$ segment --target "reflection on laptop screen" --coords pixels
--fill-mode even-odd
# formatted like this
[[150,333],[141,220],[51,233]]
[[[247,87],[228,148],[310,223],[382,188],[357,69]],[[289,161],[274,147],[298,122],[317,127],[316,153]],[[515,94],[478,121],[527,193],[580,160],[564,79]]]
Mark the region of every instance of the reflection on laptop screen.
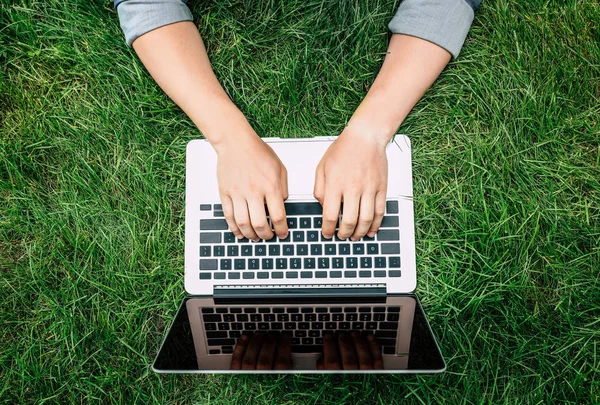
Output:
[[[269,352],[267,345],[271,345],[270,369],[280,373],[285,368],[295,372],[333,371],[337,369],[347,371],[353,357],[356,368],[360,368],[360,364],[375,372],[439,372],[445,369],[444,361],[417,299],[412,295],[363,300],[352,300],[335,298],[319,299],[318,303],[301,300],[275,300],[220,302],[210,298],[189,297],[185,299],[155,361],[154,369],[159,372],[229,372],[234,359],[233,368],[239,368],[244,355],[254,351],[253,360],[257,361],[261,348]],[[323,366],[324,351],[329,351],[328,366]],[[289,357],[289,361],[278,361],[280,356]],[[240,339],[244,334],[248,338]]]

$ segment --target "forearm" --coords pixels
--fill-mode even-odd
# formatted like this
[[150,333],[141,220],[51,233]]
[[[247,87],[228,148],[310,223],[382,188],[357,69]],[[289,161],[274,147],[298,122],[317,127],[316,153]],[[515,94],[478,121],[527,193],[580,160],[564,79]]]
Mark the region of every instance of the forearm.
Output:
[[154,79],[170,98],[188,115],[203,134],[216,149],[226,141],[237,134],[245,134],[254,132],[241,112],[229,98],[218,81],[211,67],[207,53],[199,33],[192,22],[185,21],[160,27],[137,38],[132,45],[141,60]]
[[377,77],[366,96],[349,121],[348,127],[355,132],[374,137],[382,143],[387,143],[413,107],[437,78],[450,60],[451,54],[443,48],[428,41],[415,37],[399,34],[393,34],[388,49],[388,53]]

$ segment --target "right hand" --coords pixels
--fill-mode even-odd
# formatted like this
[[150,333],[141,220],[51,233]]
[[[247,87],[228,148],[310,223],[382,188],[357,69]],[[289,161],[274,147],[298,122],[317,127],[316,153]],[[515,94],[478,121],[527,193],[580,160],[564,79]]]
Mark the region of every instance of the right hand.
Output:
[[381,348],[373,335],[363,336],[359,332],[355,331],[350,334],[346,333],[339,334],[337,338],[331,333],[327,333],[324,337],[323,347],[324,353],[317,361],[317,369],[320,370],[373,370],[383,370],[383,361]]
[[[238,136],[229,143],[215,148],[218,156],[217,169],[217,175],[221,200],[224,214],[230,229],[237,238],[246,238],[256,241],[260,239],[268,240],[274,237],[273,231],[282,239],[287,237],[288,231],[284,202],[288,198],[287,175],[287,170],[272,149],[254,133],[244,136]],[[273,228],[269,226],[265,209],[266,203]]]

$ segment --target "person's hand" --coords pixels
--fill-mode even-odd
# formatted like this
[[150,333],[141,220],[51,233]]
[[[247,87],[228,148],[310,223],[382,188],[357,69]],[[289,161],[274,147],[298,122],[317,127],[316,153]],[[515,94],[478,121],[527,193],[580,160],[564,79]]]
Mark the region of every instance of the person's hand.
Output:
[[230,368],[232,370],[284,370],[291,369],[292,365],[291,348],[291,339],[289,335],[282,335],[278,337],[271,334],[256,333],[251,336],[243,335],[239,338],[234,348]]
[[[362,370],[383,369],[383,359],[380,345],[377,343],[373,335],[363,336],[358,332],[355,331],[350,334],[342,333],[336,339],[334,335],[330,333],[325,335],[323,345],[323,355],[317,361],[317,370],[338,370],[342,369],[347,370]],[[339,346],[339,355],[338,352],[338,344]]]
[[388,165],[386,151],[386,144],[375,138],[359,132],[347,127],[328,149],[317,167],[315,180],[314,195],[323,207],[322,233],[325,238],[331,238],[335,232],[341,205],[343,201],[343,213],[338,233],[338,238],[345,239],[349,237],[353,240],[357,240],[366,235],[373,237],[378,230],[385,212],[388,171]]
[[231,231],[238,238],[246,237],[251,240],[263,239],[268,240],[274,236],[273,231],[268,224],[265,203],[275,232],[281,238],[287,237],[288,232],[284,202],[288,198],[287,170],[272,149],[254,133],[246,136],[237,136],[229,143],[216,148],[218,156],[217,173],[220,194],[224,215]]

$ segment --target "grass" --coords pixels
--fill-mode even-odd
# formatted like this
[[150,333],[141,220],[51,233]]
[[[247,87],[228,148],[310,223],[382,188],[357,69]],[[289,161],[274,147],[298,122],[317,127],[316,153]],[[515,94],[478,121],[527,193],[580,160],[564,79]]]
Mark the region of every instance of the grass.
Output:
[[[108,0],[19,0],[0,3],[0,396],[2,403],[140,403],[255,404],[543,403],[600,404],[600,5],[595,0],[484,0],[459,59],[452,63],[399,129],[413,140],[415,208],[420,295],[448,362],[448,373],[431,376],[325,377],[315,376],[159,376],[148,367],[184,293],[183,265],[184,147],[201,134],[153,82],[133,52],[124,45],[116,14]],[[262,136],[303,137],[338,134],[365,93],[380,66],[388,37],[386,26],[399,1],[231,1],[193,2],[193,10],[219,79]]]

